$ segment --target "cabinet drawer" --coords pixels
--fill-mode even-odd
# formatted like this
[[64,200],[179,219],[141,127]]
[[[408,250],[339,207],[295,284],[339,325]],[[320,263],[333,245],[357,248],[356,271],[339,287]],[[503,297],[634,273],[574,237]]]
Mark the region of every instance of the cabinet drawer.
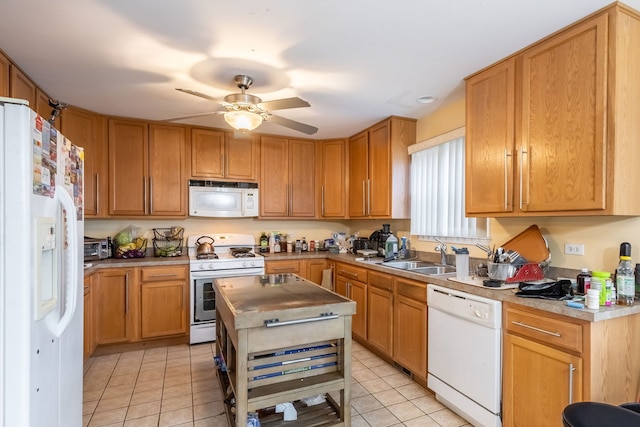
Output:
[[368,279],[368,273],[367,269],[361,268],[346,264],[340,263],[336,265],[336,274],[342,276],[346,278],[357,280],[366,283]]
[[142,269],[141,274],[142,282],[155,281],[174,280],[187,279],[187,267],[182,267],[168,266],[166,267],[147,267]]
[[558,318],[523,310],[510,306],[506,308],[505,317],[505,323],[504,327],[506,331],[535,339],[541,342],[550,344],[554,346],[581,353],[583,348],[582,325],[568,322]]
[[269,261],[265,262],[265,273],[270,274],[291,273],[298,274],[302,271],[302,264],[304,260],[283,260],[278,261]]
[[405,279],[396,278],[396,290],[398,295],[401,295],[427,303],[427,288],[425,283],[417,282]]
[[369,278],[369,285],[392,292],[393,290],[393,276],[381,273],[371,271],[368,272]]

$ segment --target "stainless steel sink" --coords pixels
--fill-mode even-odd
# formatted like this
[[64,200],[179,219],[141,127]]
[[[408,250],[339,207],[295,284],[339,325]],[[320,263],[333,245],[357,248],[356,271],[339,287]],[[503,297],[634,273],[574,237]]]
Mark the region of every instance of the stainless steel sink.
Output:
[[379,265],[405,270],[414,273],[429,275],[437,275],[455,272],[456,270],[455,266],[443,265],[425,261],[391,261],[387,262],[384,262]]
[[414,273],[432,275],[438,275],[448,273],[452,273],[456,271],[455,266],[448,266],[441,265],[437,266],[421,267],[408,270]]
[[423,261],[391,261],[387,262],[384,262],[379,265],[386,266],[406,270],[412,270],[418,268],[426,267],[430,266],[434,266],[434,263]]

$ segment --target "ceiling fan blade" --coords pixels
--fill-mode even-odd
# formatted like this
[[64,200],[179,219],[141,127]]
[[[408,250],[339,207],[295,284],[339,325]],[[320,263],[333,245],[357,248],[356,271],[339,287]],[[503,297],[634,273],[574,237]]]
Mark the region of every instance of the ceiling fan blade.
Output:
[[280,116],[270,115],[266,120],[267,122],[271,122],[288,128],[302,132],[309,135],[315,134],[318,130],[318,128],[299,122],[281,117]]
[[188,119],[193,118],[219,114],[225,112],[223,111],[210,111],[212,112],[201,113],[190,115],[178,117],[168,118],[170,119],[166,119],[163,121],[176,121]]
[[181,92],[200,97],[226,106],[228,103],[221,99],[218,99],[208,95],[195,91],[186,89],[176,88],[177,91],[181,91]]
[[259,106],[267,110],[278,110],[295,108],[306,107],[310,107],[309,103],[297,97],[290,98],[286,98],[269,101],[260,102]]

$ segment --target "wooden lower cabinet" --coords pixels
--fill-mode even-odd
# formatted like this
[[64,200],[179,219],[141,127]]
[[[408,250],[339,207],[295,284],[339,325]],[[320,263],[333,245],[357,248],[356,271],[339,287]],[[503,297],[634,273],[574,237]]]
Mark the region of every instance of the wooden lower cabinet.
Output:
[[265,262],[265,274],[279,274],[290,273],[300,275],[304,270],[304,266],[305,260],[296,259],[294,260],[271,260]]
[[321,285],[324,271],[328,268],[326,259],[322,258],[320,259],[310,259],[306,260],[306,274],[304,277],[308,280],[316,284]]
[[562,411],[570,402],[582,401],[582,358],[546,345],[514,335],[505,334],[503,345],[504,354],[503,377],[503,422],[505,426],[555,426],[560,425]]
[[402,278],[396,278],[396,283],[394,304],[393,355],[395,361],[399,364],[413,373],[414,377],[426,382],[427,372],[427,313],[426,284],[424,283]]
[[352,318],[352,335],[361,341],[366,343],[367,337],[367,283],[368,273],[367,269],[356,267],[349,264],[341,263],[336,263],[335,272],[335,291],[340,294],[356,302],[356,313]]
[[94,332],[92,290],[92,276],[86,276],[84,279],[84,307],[83,314],[84,312],[83,343],[83,355],[85,360],[92,355],[95,348]]
[[115,268],[102,270],[97,273],[97,281],[93,287],[97,292],[93,295],[96,345],[125,343],[135,339],[136,331],[134,320],[137,315],[135,311],[136,294],[133,290],[137,287],[136,268]]
[[95,346],[133,343],[163,338],[187,337],[189,332],[188,314],[189,306],[189,280],[188,265],[160,266],[129,268],[112,268],[99,270],[94,276],[91,295],[95,337]]
[[189,329],[188,316],[189,299],[188,286],[188,272],[186,267],[148,267],[141,270],[140,305],[141,338],[145,339],[187,334]]
[[393,291],[394,287],[394,280],[393,276],[381,273],[370,271],[368,275],[369,279],[367,291],[367,328],[368,332],[367,343],[387,357],[391,358],[393,355],[393,337],[394,325],[393,321],[394,305],[394,295]]

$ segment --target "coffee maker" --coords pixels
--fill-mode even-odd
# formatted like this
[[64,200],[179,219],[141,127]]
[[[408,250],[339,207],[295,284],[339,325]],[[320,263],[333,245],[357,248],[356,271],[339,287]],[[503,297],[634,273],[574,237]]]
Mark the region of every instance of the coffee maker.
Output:
[[391,232],[390,229],[390,224],[383,224],[381,230],[377,230],[373,232],[369,239],[370,241],[371,249],[378,251],[378,256],[385,257],[385,244],[387,239]]

